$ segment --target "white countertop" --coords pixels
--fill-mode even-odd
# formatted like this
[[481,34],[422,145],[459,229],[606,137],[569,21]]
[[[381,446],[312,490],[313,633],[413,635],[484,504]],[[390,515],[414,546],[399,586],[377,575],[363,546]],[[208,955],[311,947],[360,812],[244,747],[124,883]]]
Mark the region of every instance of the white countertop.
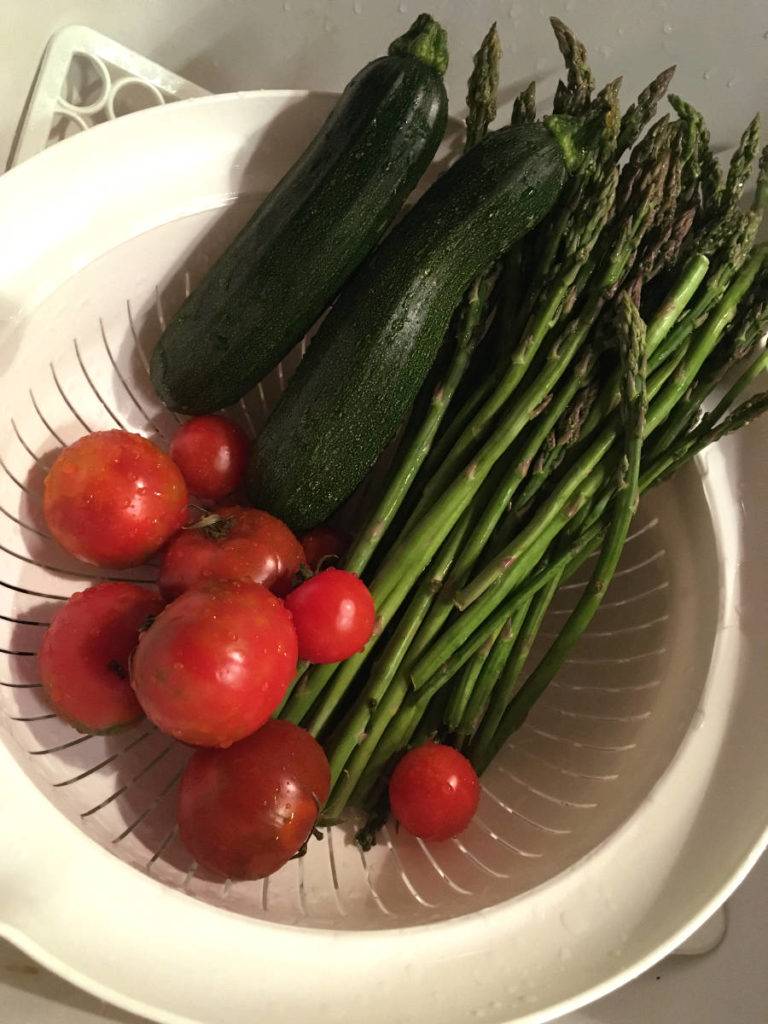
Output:
[[[132,4],[109,0],[3,0],[3,58],[0,73],[0,166],[4,166],[44,48],[53,31],[71,24],[88,25],[212,92],[284,86],[337,90],[377,49],[377,41],[403,30],[422,6],[406,2],[275,0],[137,0]],[[727,928],[722,942],[706,955],[673,956],[615,993],[563,1019],[564,1024],[642,1024],[767,1024],[768,1012],[768,859],[765,855],[727,904]],[[139,1022],[140,1018],[111,1007],[56,978],[7,943],[0,942],[0,1024],[84,1024],[89,1021]],[[521,3],[484,0],[459,8],[448,0],[425,5],[450,28],[451,22],[472,28],[472,44],[447,77],[451,95],[462,97],[467,60],[488,23],[498,17],[504,35],[518,26],[526,14]],[[577,0],[549,3],[540,13],[558,13],[578,25]],[[686,5],[660,0],[657,5],[669,10],[669,35],[673,39]],[[610,62],[610,48],[598,40],[595,64]],[[608,23],[614,7],[604,2]],[[721,933],[717,921],[709,932]],[[721,73],[714,63],[711,74]]]

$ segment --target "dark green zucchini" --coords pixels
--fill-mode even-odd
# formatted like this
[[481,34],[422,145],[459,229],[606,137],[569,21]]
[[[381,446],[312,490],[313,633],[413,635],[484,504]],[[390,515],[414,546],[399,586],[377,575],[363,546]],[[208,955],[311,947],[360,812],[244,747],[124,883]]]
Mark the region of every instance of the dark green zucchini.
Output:
[[439,178],[356,272],[340,294],[256,442],[247,475],[250,499],[300,531],[326,519],[355,489],[399,427],[436,356],[452,315],[468,285],[546,214],[556,200],[577,156],[567,123],[562,120],[503,128],[490,134]]
[[353,270],[377,242],[429,164],[445,132],[447,99],[442,77],[447,61],[444,30],[427,15],[421,15],[407,33],[391,44],[388,55],[365,66],[348,85],[315,139],[267,198],[171,320],[153,352],[150,369],[153,386],[160,399],[172,410],[194,414],[212,412],[237,401],[285,357],[323,312]]

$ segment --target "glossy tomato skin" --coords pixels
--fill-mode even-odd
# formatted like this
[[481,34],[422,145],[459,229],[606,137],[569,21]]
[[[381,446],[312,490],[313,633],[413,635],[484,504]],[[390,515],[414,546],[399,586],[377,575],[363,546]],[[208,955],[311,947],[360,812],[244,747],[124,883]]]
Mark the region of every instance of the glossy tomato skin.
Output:
[[302,583],[286,597],[286,606],[291,613],[298,637],[300,658],[315,664],[339,662],[362,650],[373,633],[376,615],[374,602],[369,590],[355,574],[329,567]]
[[208,531],[196,528],[184,530],[171,541],[163,555],[159,576],[159,588],[166,600],[173,600],[196,582],[214,579],[237,579],[260,583],[282,598],[289,592],[294,577],[304,560],[304,551],[297,538],[284,523],[265,511],[241,506],[225,506],[216,511],[222,522],[221,528]]
[[47,700],[58,716],[81,732],[104,733],[116,731],[143,717],[143,712],[129,683],[129,659],[138,642],[139,632],[151,617],[159,614],[165,604],[160,595],[146,588],[127,582],[103,582],[75,594],[57,611],[44,635],[38,658],[39,673]]
[[188,491],[180,471],[165,453],[141,435],[118,430],[108,430],[87,434],[59,453],[44,481],[43,515],[54,538],[68,552],[85,562],[103,567],[117,568],[140,564],[150,558],[187,520]]
[[280,703],[297,668],[297,640],[291,617],[280,600],[259,583],[218,580],[195,585],[167,606],[142,635],[131,664],[131,683],[146,714],[161,730],[188,744],[226,747],[253,732],[268,720]]
[[349,548],[350,540],[347,534],[338,528],[326,525],[312,528],[301,535],[300,540],[305,553],[306,564],[313,572],[317,571],[322,559],[333,559],[340,560]]
[[477,809],[480,791],[479,780],[469,761],[456,749],[446,745],[430,742],[408,751],[398,762],[393,771],[389,784],[389,798],[392,814],[407,831],[423,840],[445,840],[456,836],[466,828]]
[[242,482],[249,456],[250,444],[246,434],[238,424],[218,414],[209,414],[191,418],[181,425],[172,438],[169,454],[181,471],[191,493],[206,500],[220,501],[235,490]]
[[195,859],[209,871],[234,879],[255,879],[265,877],[278,869],[299,850],[309,837],[321,806],[327,798],[330,788],[330,771],[324,751],[308,732],[288,722],[272,719],[256,732],[225,750],[197,750],[190,760],[180,782],[177,817],[182,840]]

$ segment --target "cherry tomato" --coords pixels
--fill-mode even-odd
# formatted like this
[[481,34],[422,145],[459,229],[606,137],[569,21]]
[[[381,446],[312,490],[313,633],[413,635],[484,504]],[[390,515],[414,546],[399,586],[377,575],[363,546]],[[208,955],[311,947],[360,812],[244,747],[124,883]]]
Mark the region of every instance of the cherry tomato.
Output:
[[190,760],[180,782],[177,817],[182,840],[195,859],[208,870],[234,879],[256,879],[271,874],[298,852],[310,836],[320,808],[327,798],[330,788],[330,770],[325,754],[315,739],[304,729],[285,721],[271,720],[256,732],[225,750],[197,750]]
[[131,683],[146,714],[161,730],[188,744],[225,747],[257,730],[271,716],[280,703],[297,668],[297,641],[292,621],[282,602],[259,583],[216,580],[196,585],[168,605],[141,636],[131,664]]
[[129,582],[103,582],[75,594],[57,611],[44,635],[38,658],[40,676],[47,700],[59,717],[82,732],[106,733],[117,730],[144,716],[129,682],[129,659],[138,642],[139,632],[150,617],[161,613],[164,603],[157,593]]
[[372,635],[376,617],[374,601],[367,587],[355,574],[329,567],[302,583],[286,597],[285,603],[292,616],[298,637],[300,659],[315,663],[333,663],[341,661],[362,650]]
[[181,425],[172,438],[169,454],[180,470],[190,491],[199,497],[213,501],[219,501],[236,489],[242,481],[248,460],[250,444],[246,434],[238,424],[218,414],[195,416]]
[[306,565],[313,571],[317,571],[321,559],[335,556],[338,560],[345,554],[349,546],[349,537],[340,529],[330,526],[320,526],[307,531],[299,538],[305,553]]
[[119,430],[108,430],[87,434],[59,453],[44,481],[44,515],[52,535],[65,550],[83,561],[103,567],[119,568],[139,564],[151,557],[187,520],[188,492],[181,473],[169,457],[143,436]]
[[287,526],[265,511],[237,506],[219,508],[210,527],[186,529],[173,539],[164,553],[159,575],[159,587],[166,600],[172,600],[198,581],[215,578],[248,580],[261,583],[281,598],[287,594],[305,557],[302,546]]
[[478,777],[468,760],[453,747],[430,742],[409,751],[400,759],[394,769],[389,784],[390,807],[394,816],[407,831],[424,840],[442,840],[454,837],[464,830],[472,818],[477,808],[480,790]]

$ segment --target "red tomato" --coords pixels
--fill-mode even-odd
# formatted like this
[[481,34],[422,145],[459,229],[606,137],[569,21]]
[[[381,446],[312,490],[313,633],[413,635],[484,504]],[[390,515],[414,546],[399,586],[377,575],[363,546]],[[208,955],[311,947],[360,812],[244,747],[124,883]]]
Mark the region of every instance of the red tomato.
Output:
[[372,634],[376,616],[374,602],[369,590],[355,574],[329,567],[302,583],[286,597],[285,603],[292,616],[298,637],[300,659],[315,663],[333,663],[341,661],[362,650]]
[[213,501],[219,501],[236,489],[242,481],[248,460],[250,443],[245,433],[239,425],[221,415],[212,414],[193,417],[182,424],[173,437],[169,454],[180,470],[190,491],[201,498]]
[[468,760],[453,747],[435,743],[426,743],[407,752],[395,766],[389,784],[389,798],[392,814],[408,832],[425,840],[442,840],[454,837],[467,827],[478,806],[480,790],[478,777]]
[[339,560],[345,554],[349,546],[349,538],[344,532],[337,528],[329,526],[318,526],[304,533],[300,538],[305,554],[307,566],[313,571],[317,570],[321,559],[334,556]]
[[181,473],[169,457],[148,440],[140,435],[119,430],[107,430],[86,435],[59,453],[44,481],[44,515],[52,535],[65,550],[83,561],[103,567],[119,568],[139,564],[151,557],[187,520],[188,492]]
[[157,593],[129,582],[104,582],[75,594],[55,614],[44,636],[38,659],[39,672],[47,700],[58,716],[80,731],[102,733],[114,731],[142,717],[143,713],[129,682],[129,659],[138,642],[139,632],[150,617],[160,614],[164,603]]
[[254,879],[264,877],[275,871],[300,850],[312,832],[318,813],[330,790],[330,770],[325,754],[315,739],[302,728],[285,721],[271,720],[256,732],[225,750],[197,750],[191,759],[181,779],[177,815],[182,840],[195,859],[208,870],[234,879]]
[[279,705],[297,668],[297,638],[291,619],[282,602],[259,583],[215,580],[191,588],[166,607],[142,635],[131,664],[131,683],[147,716],[163,731],[184,742],[202,746],[227,746],[253,732],[267,721]]
[[172,600],[198,581],[210,579],[238,579],[261,583],[280,597],[287,594],[304,558],[303,548],[295,536],[285,524],[267,512],[238,506],[219,508],[217,522],[207,528],[191,528],[183,531],[171,541],[162,560],[159,576],[159,587],[166,600]]

